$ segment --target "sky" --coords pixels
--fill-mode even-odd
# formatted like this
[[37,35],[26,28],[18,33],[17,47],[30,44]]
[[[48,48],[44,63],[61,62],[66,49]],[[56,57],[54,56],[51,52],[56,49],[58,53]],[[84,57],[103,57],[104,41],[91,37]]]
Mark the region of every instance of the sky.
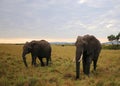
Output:
[[117,35],[120,30],[120,0],[0,0],[0,43],[19,43],[34,40],[39,40],[44,39],[51,42],[57,41],[58,42],[63,42],[61,41],[68,42],[75,42],[78,35],[82,36],[88,34],[96,36],[101,42],[105,42],[108,41],[106,37],[112,34]]

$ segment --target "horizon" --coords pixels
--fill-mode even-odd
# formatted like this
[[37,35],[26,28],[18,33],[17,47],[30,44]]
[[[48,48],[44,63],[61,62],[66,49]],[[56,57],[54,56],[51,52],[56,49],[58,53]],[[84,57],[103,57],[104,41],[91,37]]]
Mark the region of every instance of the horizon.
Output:
[[[13,38],[11,39],[0,39],[0,43],[4,43],[2,44],[7,43],[14,43],[12,44],[17,43],[24,43],[29,42],[33,40],[45,40],[49,42],[69,42],[67,43],[71,42],[69,43],[74,42],[77,40],[75,39],[49,39],[45,38],[43,39],[39,38],[41,39],[36,38],[38,39],[30,38],[32,39],[28,38],[24,39],[26,38],[19,38],[15,39],[17,38]],[[102,43],[108,42],[108,40],[103,38],[96,38]]]

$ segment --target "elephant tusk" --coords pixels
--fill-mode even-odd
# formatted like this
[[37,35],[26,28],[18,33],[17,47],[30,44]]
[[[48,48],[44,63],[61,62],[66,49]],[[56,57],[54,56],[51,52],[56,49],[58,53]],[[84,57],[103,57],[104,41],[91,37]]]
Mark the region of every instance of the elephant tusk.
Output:
[[78,62],[82,62],[81,61],[83,57],[83,53],[82,52],[80,59],[79,58]]
[[75,62],[75,56],[73,59],[73,62]]

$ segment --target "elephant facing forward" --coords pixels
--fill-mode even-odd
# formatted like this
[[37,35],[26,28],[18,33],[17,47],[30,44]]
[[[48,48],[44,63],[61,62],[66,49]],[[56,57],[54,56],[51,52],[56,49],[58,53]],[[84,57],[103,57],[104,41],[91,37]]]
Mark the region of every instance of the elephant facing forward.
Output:
[[75,44],[76,48],[76,78],[79,78],[80,70],[80,60],[82,60],[83,66],[83,70],[84,74],[89,75],[90,73],[90,65],[93,60],[94,71],[95,70],[96,70],[97,61],[99,56],[99,54],[101,50],[101,45],[99,41],[100,40],[97,40],[94,36],[90,35],[86,35],[84,36],[79,36],[78,35],[77,40]]
[[32,65],[36,66],[36,58],[38,57],[41,63],[41,66],[44,66],[44,62],[43,62],[42,58],[46,58],[46,65],[48,65],[48,62],[51,61],[51,46],[48,42],[44,40],[39,40],[41,41],[36,41],[26,42],[24,46],[23,47],[23,51],[22,56],[25,66],[28,67],[26,60],[26,56],[25,58],[26,54],[31,53],[32,60],[31,64],[32,62]]

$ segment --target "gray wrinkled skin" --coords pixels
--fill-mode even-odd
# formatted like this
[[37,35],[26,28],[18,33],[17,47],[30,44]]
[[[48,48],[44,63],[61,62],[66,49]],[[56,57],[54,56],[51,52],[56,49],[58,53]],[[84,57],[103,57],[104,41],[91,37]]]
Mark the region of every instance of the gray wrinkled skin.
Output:
[[36,66],[36,58],[38,57],[41,63],[41,66],[44,66],[44,61],[43,63],[42,58],[46,58],[46,65],[48,65],[48,62],[51,61],[51,46],[47,41],[43,40],[39,41],[36,41],[26,42],[23,47],[23,51],[22,55],[23,61],[26,67],[28,67],[26,60],[26,56],[25,58],[26,54],[32,53],[31,54],[32,60],[31,64],[35,66]]
[[92,62],[93,61],[94,70],[96,70],[96,67],[98,59],[101,49],[101,45],[98,39],[97,40],[94,36],[90,35],[86,35],[82,36],[78,36],[75,44],[76,48],[76,79],[79,78],[80,74],[80,64],[81,54],[82,56],[83,70],[84,74],[88,75],[89,77],[90,71],[90,65]]

